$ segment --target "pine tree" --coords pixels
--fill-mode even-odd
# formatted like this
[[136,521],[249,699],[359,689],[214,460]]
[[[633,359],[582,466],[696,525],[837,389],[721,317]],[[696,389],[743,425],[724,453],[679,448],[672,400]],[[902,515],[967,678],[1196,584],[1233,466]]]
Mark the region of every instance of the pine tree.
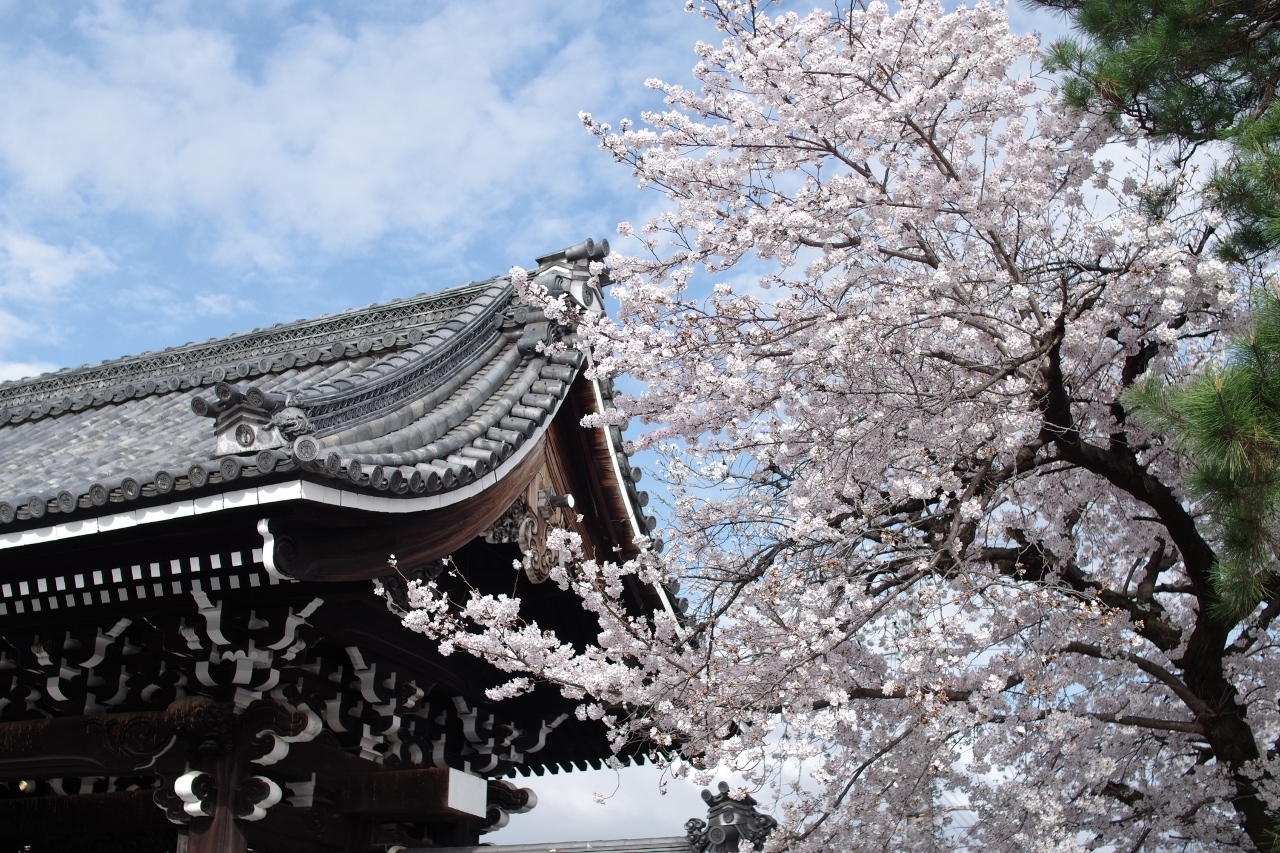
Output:
[[[1080,108],[1107,113],[1113,121],[1175,144],[1176,157],[1186,159],[1207,142],[1227,142],[1229,155],[1216,169],[1208,188],[1210,199],[1231,223],[1230,235],[1219,243],[1219,253],[1232,260],[1254,259],[1280,245],[1280,103],[1275,98],[1280,75],[1280,1],[1260,0],[1034,0],[1040,5],[1067,11],[1086,41],[1061,40],[1050,49],[1051,64],[1069,73],[1064,85],[1067,101]],[[1280,309],[1273,293],[1259,295],[1249,331],[1234,345],[1227,366],[1204,374],[1185,387],[1166,389],[1153,379],[1128,400],[1151,426],[1171,436],[1187,457],[1191,472],[1183,485],[1213,517],[1221,530],[1220,559],[1215,572],[1221,615],[1246,616],[1265,596],[1277,573],[1275,524],[1280,507],[1280,381],[1275,374],[1280,338]]]
[[1065,39],[1051,46],[1050,59],[1057,68],[1070,72],[1064,90],[1069,102],[1087,109],[1100,109],[1152,137],[1172,140],[1181,146],[1181,156],[1188,157],[1204,144],[1217,141],[1230,143],[1230,156],[1217,170],[1210,187],[1218,205],[1235,227],[1222,249],[1234,257],[1253,257],[1280,244],[1280,106],[1275,99],[1280,70],[1280,3],[1275,0],[1032,0],[1038,5],[1065,11],[1086,40]]
[[1215,575],[1221,617],[1235,619],[1246,617],[1267,594],[1280,568],[1280,426],[1280,297],[1263,290],[1254,304],[1251,327],[1234,341],[1225,367],[1208,370],[1184,386],[1170,388],[1154,377],[1136,387],[1125,400],[1148,425],[1173,438],[1192,466],[1183,486],[1202,503],[1220,527],[1220,550]]

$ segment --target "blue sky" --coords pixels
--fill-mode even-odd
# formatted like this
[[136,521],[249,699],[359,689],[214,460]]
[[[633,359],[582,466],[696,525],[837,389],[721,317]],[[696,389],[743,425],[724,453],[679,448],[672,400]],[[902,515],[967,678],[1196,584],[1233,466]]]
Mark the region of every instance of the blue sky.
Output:
[[491,275],[588,236],[600,237],[659,200],[636,192],[630,176],[597,149],[576,118],[580,109],[615,118],[661,104],[641,83],[648,76],[686,77],[693,39],[709,32],[677,2],[408,2],[28,3],[0,3],[0,339],[0,379],[85,363],[448,286]]
[[[584,238],[610,236],[619,220],[642,222],[664,199],[638,190],[629,172],[600,151],[576,118],[581,109],[609,121],[661,107],[660,97],[642,86],[649,76],[688,83],[694,41],[717,36],[678,0],[436,0],[66,2],[0,2],[0,381],[439,289],[496,274]],[[533,779],[542,804],[490,840],[511,842],[680,834],[683,821],[704,811],[696,789],[680,781],[662,798],[654,771],[624,770],[620,795],[601,807],[589,795],[613,790],[619,779],[609,772]],[[1060,22],[1014,7],[1015,29],[1053,33]]]

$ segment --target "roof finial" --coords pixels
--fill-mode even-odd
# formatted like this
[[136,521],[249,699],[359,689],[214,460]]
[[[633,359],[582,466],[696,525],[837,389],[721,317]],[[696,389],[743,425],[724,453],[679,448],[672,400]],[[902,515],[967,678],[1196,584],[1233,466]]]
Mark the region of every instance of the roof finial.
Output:
[[760,814],[755,808],[757,802],[748,794],[744,793],[737,799],[731,796],[729,785],[723,781],[719,783],[719,794],[712,794],[710,790],[703,789],[702,796],[708,806],[707,821],[696,818],[687,821],[685,827],[691,853],[738,853],[740,841],[745,840],[752,844],[754,851],[762,851],[767,838],[777,825],[777,821],[769,815]]

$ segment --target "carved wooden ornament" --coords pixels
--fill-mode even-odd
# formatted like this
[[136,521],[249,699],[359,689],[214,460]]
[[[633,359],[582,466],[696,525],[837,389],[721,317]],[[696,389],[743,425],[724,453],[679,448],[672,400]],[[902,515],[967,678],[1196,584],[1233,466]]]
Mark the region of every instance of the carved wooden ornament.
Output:
[[562,552],[547,547],[547,533],[551,527],[567,527],[572,520],[568,511],[575,505],[572,496],[561,494],[551,485],[549,473],[545,467],[537,471],[524,490],[508,508],[481,536],[489,543],[517,543],[523,554],[522,564],[527,577],[534,583],[544,583],[555,566],[563,564],[565,557]]

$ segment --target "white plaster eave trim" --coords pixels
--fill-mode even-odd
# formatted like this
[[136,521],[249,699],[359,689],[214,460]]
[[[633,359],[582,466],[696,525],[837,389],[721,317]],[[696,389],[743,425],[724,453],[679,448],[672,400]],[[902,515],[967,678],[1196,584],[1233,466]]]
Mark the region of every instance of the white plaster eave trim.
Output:
[[[615,447],[610,429],[602,429],[609,453],[610,463],[617,483],[623,491],[623,502],[635,539],[650,539],[647,530],[643,529],[623,485],[624,481],[619,459],[621,448]],[[661,583],[653,585],[661,601],[664,609],[672,619],[679,634],[683,636],[684,630],[665,588]],[[591,383],[599,413],[603,415],[605,411],[602,389],[599,381],[592,380]],[[594,364],[590,354],[586,352],[586,365],[588,369]]]

